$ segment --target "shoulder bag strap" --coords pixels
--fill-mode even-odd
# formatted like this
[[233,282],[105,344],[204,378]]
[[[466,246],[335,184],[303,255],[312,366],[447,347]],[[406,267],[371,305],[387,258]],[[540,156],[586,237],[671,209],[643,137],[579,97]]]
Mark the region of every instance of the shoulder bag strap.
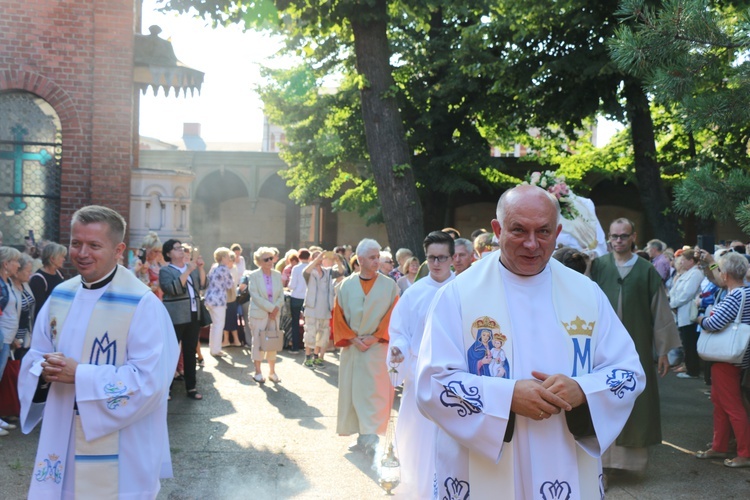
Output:
[[738,324],[742,322],[742,316],[743,314],[746,295],[746,291],[744,285],[741,289],[741,303],[736,317],[734,323]]

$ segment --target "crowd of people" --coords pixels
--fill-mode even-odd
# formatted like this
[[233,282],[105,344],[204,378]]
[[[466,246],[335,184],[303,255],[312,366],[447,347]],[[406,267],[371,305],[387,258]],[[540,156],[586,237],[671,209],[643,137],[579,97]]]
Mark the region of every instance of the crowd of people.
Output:
[[[253,268],[247,265],[241,244],[215,247],[208,265],[196,246],[150,232],[128,259],[118,216],[103,209],[74,217],[71,262],[82,278],[65,281],[62,274],[68,249],[52,241],[31,252],[0,245],[0,330],[3,334],[0,377],[20,377],[14,407],[3,406],[4,414],[21,417],[25,433],[42,418],[38,405],[63,403],[72,393],[49,388],[78,383],[67,367],[79,365],[58,345],[68,309],[82,308],[95,318],[100,304],[84,297],[99,288],[139,297],[117,310],[125,322],[109,336],[130,345],[143,335],[128,334],[143,313],[161,303],[162,317],[170,326],[150,352],[167,352],[157,365],[168,372],[142,398],[164,397],[164,405],[149,402],[159,420],[174,389],[184,383],[187,398],[200,402],[201,334],[207,335],[209,355],[220,358],[231,354],[231,348],[246,348],[252,355],[255,383],[282,383],[276,368],[276,354],[283,349],[309,369],[326,369],[326,353],[339,349],[337,434],[356,437],[349,449],[373,457],[387,427],[396,387],[403,385],[395,442],[403,478],[396,492],[406,498],[453,497],[469,491],[490,494],[497,477],[506,477],[513,498],[526,498],[530,492],[562,486],[581,499],[607,489],[607,482],[622,471],[643,471],[648,464],[648,447],[662,443],[657,377],[673,372],[681,379],[699,379],[702,373],[714,407],[714,435],[706,450],[695,453],[698,459],[723,458],[727,467],[750,467],[750,349],[741,363],[704,362],[696,350],[699,334],[720,331],[737,318],[750,325],[749,266],[744,244],[738,241],[708,249],[687,246],[674,250],[655,238],[639,250],[635,223],[620,217],[609,224],[605,253],[558,244],[561,227],[560,200],[531,184],[505,192],[490,230],[478,229],[467,239],[451,227],[429,233],[423,241],[424,262],[409,248],[390,249],[371,239],[327,250],[318,246],[281,251],[260,245],[251,254]],[[89,374],[111,382],[104,405],[116,405],[120,383],[101,367],[116,361],[93,332],[80,341],[107,360]],[[97,238],[115,232],[106,262],[98,258]],[[156,460],[161,477],[169,477],[169,457],[160,452]],[[0,419],[0,437],[17,426]],[[117,261],[135,281],[119,277]],[[77,444],[59,455],[75,456]],[[529,474],[531,462],[545,474]],[[128,426],[117,429],[121,436],[134,430]],[[93,406],[79,415],[100,411]],[[575,441],[587,452],[576,453]]]

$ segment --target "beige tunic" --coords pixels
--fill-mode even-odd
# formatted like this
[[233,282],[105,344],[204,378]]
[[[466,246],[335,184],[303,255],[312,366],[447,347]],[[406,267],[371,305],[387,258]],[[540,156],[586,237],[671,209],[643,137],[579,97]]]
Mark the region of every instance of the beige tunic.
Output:
[[[399,296],[398,288],[392,279],[379,274],[371,281],[361,281],[357,272],[342,283],[334,308],[334,338],[337,346],[342,347],[340,358],[337,433],[341,435],[360,434],[385,434],[392,398],[392,389],[385,364],[388,342],[388,327],[391,312]],[[356,336],[362,336],[372,335],[381,340],[362,353],[349,341]]]

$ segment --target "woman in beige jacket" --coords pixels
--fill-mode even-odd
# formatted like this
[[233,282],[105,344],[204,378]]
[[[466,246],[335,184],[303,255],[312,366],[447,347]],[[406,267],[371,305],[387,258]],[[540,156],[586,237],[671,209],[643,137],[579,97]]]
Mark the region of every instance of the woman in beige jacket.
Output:
[[[267,247],[259,247],[253,255],[255,264],[260,268],[249,274],[248,289],[251,297],[248,315],[248,322],[252,335],[252,354],[255,367],[254,380],[259,383],[265,382],[261,369],[261,364],[264,355],[260,349],[260,343],[261,331],[268,329],[278,329],[280,312],[284,302],[284,297],[281,274],[273,268],[274,251]],[[280,379],[275,372],[276,351],[264,353],[269,365],[269,379],[275,383],[279,383]]]

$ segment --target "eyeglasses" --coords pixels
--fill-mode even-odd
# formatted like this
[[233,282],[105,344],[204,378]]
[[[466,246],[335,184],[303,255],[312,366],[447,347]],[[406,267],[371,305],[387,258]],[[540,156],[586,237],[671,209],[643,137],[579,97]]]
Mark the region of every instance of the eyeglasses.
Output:
[[180,252],[185,251],[185,248],[181,246],[177,246],[179,247],[173,247],[173,250],[176,251]]
[[273,258],[273,256],[270,256],[268,257],[260,259],[264,262],[268,262],[272,260]]
[[435,262],[443,263],[450,259],[452,257],[444,255],[438,256],[431,256],[427,255],[426,259],[428,262],[437,263]]
[[632,234],[633,233],[629,234],[622,233],[624,234],[610,234],[609,238],[614,241],[615,240],[625,240],[631,236]]

